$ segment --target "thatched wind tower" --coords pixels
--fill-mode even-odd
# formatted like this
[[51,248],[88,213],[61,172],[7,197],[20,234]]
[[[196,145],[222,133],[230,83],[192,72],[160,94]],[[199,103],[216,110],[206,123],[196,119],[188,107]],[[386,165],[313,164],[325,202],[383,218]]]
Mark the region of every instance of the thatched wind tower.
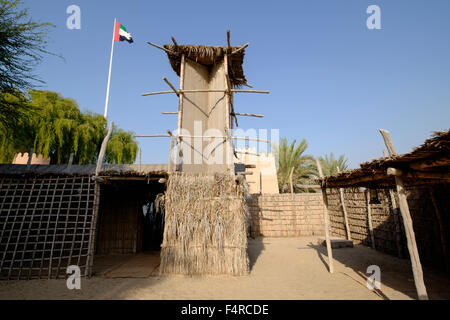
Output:
[[244,189],[242,176],[235,176],[234,158],[236,154],[234,149],[232,129],[237,122],[233,101],[233,93],[241,92],[269,93],[265,91],[239,89],[244,85],[248,86],[242,67],[247,44],[239,47],[231,47],[228,33],[228,46],[180,45],[172,38],[174,44],[161,47],[150,43],[167,53],[172,68],[181,79],[177,90],[165,77],[164,80],[172,90],[143,94],[148,95],[167,93],[175,93],[179,99],[178,112],[169,112],[178,115],[177,133],[168,132],[171,138],[171,153],[176,140],[176,164],[169,163],[169,176],[166,195],[166,216],[164,236],[161,254],[160,273],[205,274],[225,274],[242,275],[248,273],[248,268]]

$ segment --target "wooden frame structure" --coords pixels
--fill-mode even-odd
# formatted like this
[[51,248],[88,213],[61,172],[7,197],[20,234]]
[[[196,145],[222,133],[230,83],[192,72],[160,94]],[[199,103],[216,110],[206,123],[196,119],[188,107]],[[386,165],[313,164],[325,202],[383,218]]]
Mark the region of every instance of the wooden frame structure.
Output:
[[[225,103],[225,115],[224,141],[226,157],[227,170],[230,174],[234,172],[233,160],[233,153],[236,157],[236,152],[234,148],[233,140],[243,138],[232,136],[234,125],[238,126],[237,115],[241,116],[263,118],[262,114],[236,113],[234,109],[234,93],[269,93],[269,91],[255,90],[247,90],[237,89],[238,86],[244,85],[252,88],[246,81],[242,68],[243,59],[248,43],[238,47],[232,47],[230,41],[230,32],[228,29],[227,34],[227,46],[221,47],[193,46],[179,45],[173,36],[172,38],[173,45],[169,45],[159,46],[153,43],[147,42],[151,45],[166,52],[170,62],[175,72],[179,75],[180,79],[179,89],[176,89],[174,85],[165,77],[163,79],[172,90],[151,92],[142,94],[142,96],[147,96],[161,94],[176,94],[179,100],[178,108],[178,112],[162,112],[162,114],[173,114],[178,116],[177,125],[177,135],[138,135],[135,137],[158,137],[163,136],[170,137],[170,147],[169,172],[178,171],[182,171],[181,146],[183,142],[188,144],[191,149],[196,152],[202,154],[202,151],[196,150],[194,146],[186,141],[181,133],[183,128],[185,108],[184,104],[185,94],[212,93],[224,93]],[[186,62],[202,65],[206,65],[211,68],[223,59],[225,82],[225,88],[200,88],[190,89],[185,87]],[[176,143],[176,158],[174,162],[172,157],[175,141]],[[190,136],[188,138],[209,138],[203,135],[198,137]]]
[[[349,170],[327,177],[321,177],[319,181],[323,189],[330,188],[363,187],[381,189],[389,189],[390,196],[394,213],[394,219],[398,222],[397,203],[392,189],[397,190],[398,200],[398,207],[401,214],[407,242],[418,298],[422,300],[427,300],[428,296],[423,278],[423,273],[414,232],[413,223],[406,196],[405,187],[422,186],[429,186],[439,183],[448,183],[450,179],[450,130],[442,132],[435,132],[434,137],[429,139],[421,146],[406,154],[397,155],[388,130],[379,129],[389,153],[389,157],[385,157],[361,164],[361,169]],[[436,212],[445,259],[448,268],[449,253],[445,250],[449,247],[446,242],[447,238],[440,213],[435,199],[433,203]],[[372,229],[370,215],[370,206],[367,194],[368,216],[369,229],[373,247],[375,242]],[[399,233],[397,232],[396,242],[400,252],[400,244]],[[433,201],[433,190],[430,195]]]

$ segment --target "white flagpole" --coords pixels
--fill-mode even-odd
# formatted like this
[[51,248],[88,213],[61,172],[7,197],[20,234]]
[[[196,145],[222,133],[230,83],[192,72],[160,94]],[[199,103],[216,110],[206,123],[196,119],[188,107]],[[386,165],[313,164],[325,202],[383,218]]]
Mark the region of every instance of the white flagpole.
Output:
[[107,117],[109,100],[110,85],[111,79],[111,73],[113,57],[114,49],[114,42],[115,44],[114,37],[115,34],[114,34],[116,23],[116,18],[114,18],[114,24],[113,33],[112,44],[110,60],[109,71],[108,78],[107,89],[105,105],[104,117],[107,121]]

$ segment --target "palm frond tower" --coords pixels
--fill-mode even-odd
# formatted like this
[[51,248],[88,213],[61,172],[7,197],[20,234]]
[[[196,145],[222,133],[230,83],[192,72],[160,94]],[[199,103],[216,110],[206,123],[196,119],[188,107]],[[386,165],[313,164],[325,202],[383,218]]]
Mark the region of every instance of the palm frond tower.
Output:
[[176,151],[176,156],[170,158],[166,197],[166,209],[164,239],[162,244],[160,274],[180,273],[185,274],[221,274],[242,275],[248,273],[246,220],[244,180],[242,175],[236,174],[234,160],[236,156],[233,141],[233,129],[238,123],[233,101],[233,93],[269,93],[261,90],[243,90],[242,86],[248,86],[242,67],[247,44],[237,47],[230,46],[230,35],[228,30],[227,36],[228,46],[179,45],[172,36],[173,44],[161,46],[150,44],[166,52],[173,69],[180,78],[178,89],[164,78],[171,90],[148,93],[144,96],[165,93],[173,93],[179,97],[177,131],[173,133],[168,130],[171,140],[171,156]]

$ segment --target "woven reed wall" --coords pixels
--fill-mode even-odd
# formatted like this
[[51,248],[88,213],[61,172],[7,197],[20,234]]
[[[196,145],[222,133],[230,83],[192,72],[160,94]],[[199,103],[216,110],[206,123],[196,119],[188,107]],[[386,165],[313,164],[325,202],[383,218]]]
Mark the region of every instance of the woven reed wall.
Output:
[[234,177],[227,174],[206,175],[200,174],[176,173],[169,176],[165,202],[166,210],[164,236],[161,252],[160,274],[219,274],[242,275],[248,274],[249,269],[247,251],[247,245],[244,188],[241,180],[238,184]]
[[[378,197],[381,204],[370,204],[371,208],[371,215],[375,241],[375,247],[379,250],[391,254],[397,254],[396,235],[396,226],[393,215],[391,211],[391,206],[388,190],[378,190]],[[344,199],[347,212],[351,236],[355,244],[363,244],[367,246],[372,246],[369,230],[367,205],[365,192],[357,188],[344,189]],[[342,238],[346,238],[346,233],[344,221],[344,216],[342,208],[338,189],[327,189],[327,194],[330,225],[330,231],[332,236],[337,236]]]
[[288,194],[271,195],[267,194],[259,195],[252,195],[247,200],[247,204],[250,217],[250,235],[253,237],[265,236],[263,237],[290,237],[320,235],[324,235],[323,214],[324,207],[321,193],[301,193],[292,195]]
[[0,279],[56,278],[60,276],[65,277],[67,265],[78,265],[84,275],[89,271],[90,239],[94,236],[93,223],[94,195],[95,185],[89,176],[78,177],[50,176],[52,177],[10,178],[4,177],[0,179]]
[[[416,187],[407,189],[407,199],[413,223],[416,240],[421,261],[425,265],[434,266],[445,270],[445,263],[440,230],[436,212],[429,193],[430,187]],[[388,190],[378,190],[378,197],[381,204],[371,204],[371,213],[376,250],[397,256],[399,251],[405,259],[409,256],[400,211],[398,215],[398,229],[396,223]],[[358,189],[348,188],[343,190],[352,238],[356,244],[361,243],[368,246],[372,246],[369,229],[365,191]],[[328,189],[327,193],[331,235],[346,238],[344,219],[338,189]],[[450,200],[448,196],[450,189],[449,184],[440,184],[433,187],[436,200],[443,219],[446,242],[450,243],[449,231],[450,227]],[[400,235],[400,247],[396,243],[397,233]],[[398,204],[396,192],[393,193]]]

